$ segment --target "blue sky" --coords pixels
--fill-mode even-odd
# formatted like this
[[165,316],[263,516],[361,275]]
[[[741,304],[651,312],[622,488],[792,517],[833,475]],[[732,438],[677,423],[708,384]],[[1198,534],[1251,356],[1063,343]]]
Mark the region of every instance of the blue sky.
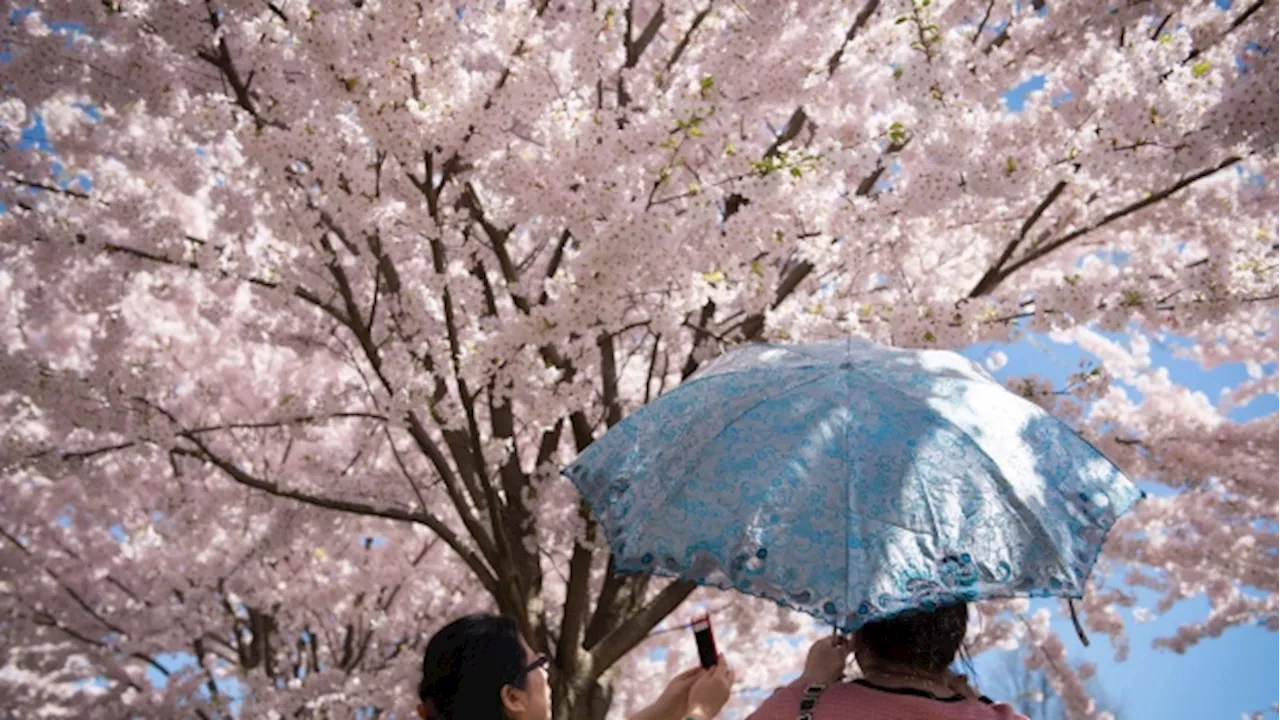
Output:
[[[1200,597],[1183,603],[1155,621],[1146,624],[1128,623],[1131,648],[1128,660],[1117,664],[1107,638],[1095,638],[1087,649],[1076,640],[1068,619],[1055,618],[1055,627],[1067,640],[1073,661],[1090,661],[1098,666],[1098,682],[1128,720],[1239,718],[1243,712],[1263,711],[1265,717],[1276,717],[1270,710],[1279,697],[1277,678],[1280,674],[1277,635],[1259,627],[1235,628],[1216,638],[1196,645],[1182,655],[1150,648],[1153,639],[1173,634],[1181,624],[1204,618],[1208,610],[1208,601]],[[1063,386],[1082,358],[1097,360],[1077,346],[1060,344],[1042,336],[1032,335],[1010,345],[987,343],[968,348],[964,354],[980,361],[998,348],[1008,357],[1007,365],[994,374],[1000,378],[1036,374]],[[1229,363],[1206,371],[1193,361],[1174,356],[1172,349],[1185,342],[1173,337],[1162,343],[1151,343],[1152,366],[1168,369],[1171,380],[1216,400],[1221,389],[1237,386],[1248,377],[1243,363]],[[1005,95],[1008,108],[1017,113],[1046,85],[1043,76],[1032,75]],[[1280,411],[1277,396],[1267,395],[1231,412],[1231,419],[1238,423]],[[977,671],[993,683],[1006,671],[1000,659],[993,653],[978,660]],[[1232,0],[1214,0],[1220,9],[1230,10]],[[1139,592],[1143,602],[1153,599],[1153,593]],[[1051,98],[1055,104],[1069,98]],[[1274,374],[1275,366],[1264,369]]]
[[[1269,709],[1277,700],[1277,678],[1280,674],[1277,635],[1259,627],[1236,628],[1192,648],[1183,655],[1150,648],[1154,638],[1171,635],[1179,625],[1206,617],[1208,601],[1198,598],[1182,603],[1155,621],[1146,624],[1128,623],[1132,651],[1127,661],[1116,663],[1106,637],[1093,637],[1091,647],[1085,648],[1076,640],[1069,620],[1057,618],[1054,625],[1067,643],[1073,660],[1095,662],[1099,671],[1099,682],[1108,696],[1121,706],[1126,720],[1239,718],[1242,712],[1264,711],[1266,717],[1276,717]],[[1059,344],[1044,336],[1030,335],[1008,346],[988,343],[971,346],[963,354],[980,361],[998,348],[1009,360],[995,375],[1000,378],[1038,374],[1062,386],[1082,358],[1097,360],[1075,345]],[[1166,367],[1172,381],[1216,399],[1221,388],[1236,386],[1248,377],[1243,363],[1229,363],[1210,370],[1201,369],[1197,363],[1174,356],[1172,349],[1180,344],[1176,338],[1163,344],[1151,343],[1152,367]],[[1232,420],[1239,422],[1276,413],[1280,406],[1276,395],[1266,395],[1232,413]],[[980,678],[998,687],[1004,667],[994,652],[976,663]],[[1153,600],[1154,594],[1142,592],[1138,596],[1145,602]],[[1264,369],[1274,374],[1275,366]],[[1109,335],[1115,341],[1123,336]]]

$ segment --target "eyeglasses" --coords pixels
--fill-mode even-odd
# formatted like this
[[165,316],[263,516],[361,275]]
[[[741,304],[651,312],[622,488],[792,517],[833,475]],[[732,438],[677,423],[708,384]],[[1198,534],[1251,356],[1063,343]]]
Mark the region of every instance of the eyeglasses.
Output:
[[539,669],[549,667],[551,659],[546,655],[540,654],[522,670],[521,677],[522,677]]

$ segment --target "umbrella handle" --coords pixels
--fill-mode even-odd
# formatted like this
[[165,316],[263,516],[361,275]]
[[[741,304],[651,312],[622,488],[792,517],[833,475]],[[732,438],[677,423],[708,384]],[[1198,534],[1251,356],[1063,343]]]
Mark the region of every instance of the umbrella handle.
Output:
[[1086,634],[1078,617],[1074,603],[1074,599],[1067,599],[1071,619],[1078,637],[1084,646],[1088,647],[1090,643]]

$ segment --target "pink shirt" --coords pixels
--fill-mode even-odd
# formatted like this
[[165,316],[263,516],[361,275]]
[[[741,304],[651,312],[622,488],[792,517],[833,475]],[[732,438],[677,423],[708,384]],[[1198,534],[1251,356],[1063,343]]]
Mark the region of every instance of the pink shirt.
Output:
[[[880,687],[861,680],[830,685],[819,697],[813,711],[813,720],[1028,720],[1007,704],[963,699],[959,696],[939,698],[922,691]],[[797,720],[806,685],[798,681],[777,689],[747,720]]]

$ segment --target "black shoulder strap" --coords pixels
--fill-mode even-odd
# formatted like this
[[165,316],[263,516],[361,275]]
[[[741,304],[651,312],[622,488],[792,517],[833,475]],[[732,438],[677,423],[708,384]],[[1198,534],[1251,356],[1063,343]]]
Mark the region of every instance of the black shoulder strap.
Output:
[[800,712],[797,720],[813,720],[813,711],[819,697],[826,688],[826,684],[814,684],[807,687],[803,695],[800,705]]

